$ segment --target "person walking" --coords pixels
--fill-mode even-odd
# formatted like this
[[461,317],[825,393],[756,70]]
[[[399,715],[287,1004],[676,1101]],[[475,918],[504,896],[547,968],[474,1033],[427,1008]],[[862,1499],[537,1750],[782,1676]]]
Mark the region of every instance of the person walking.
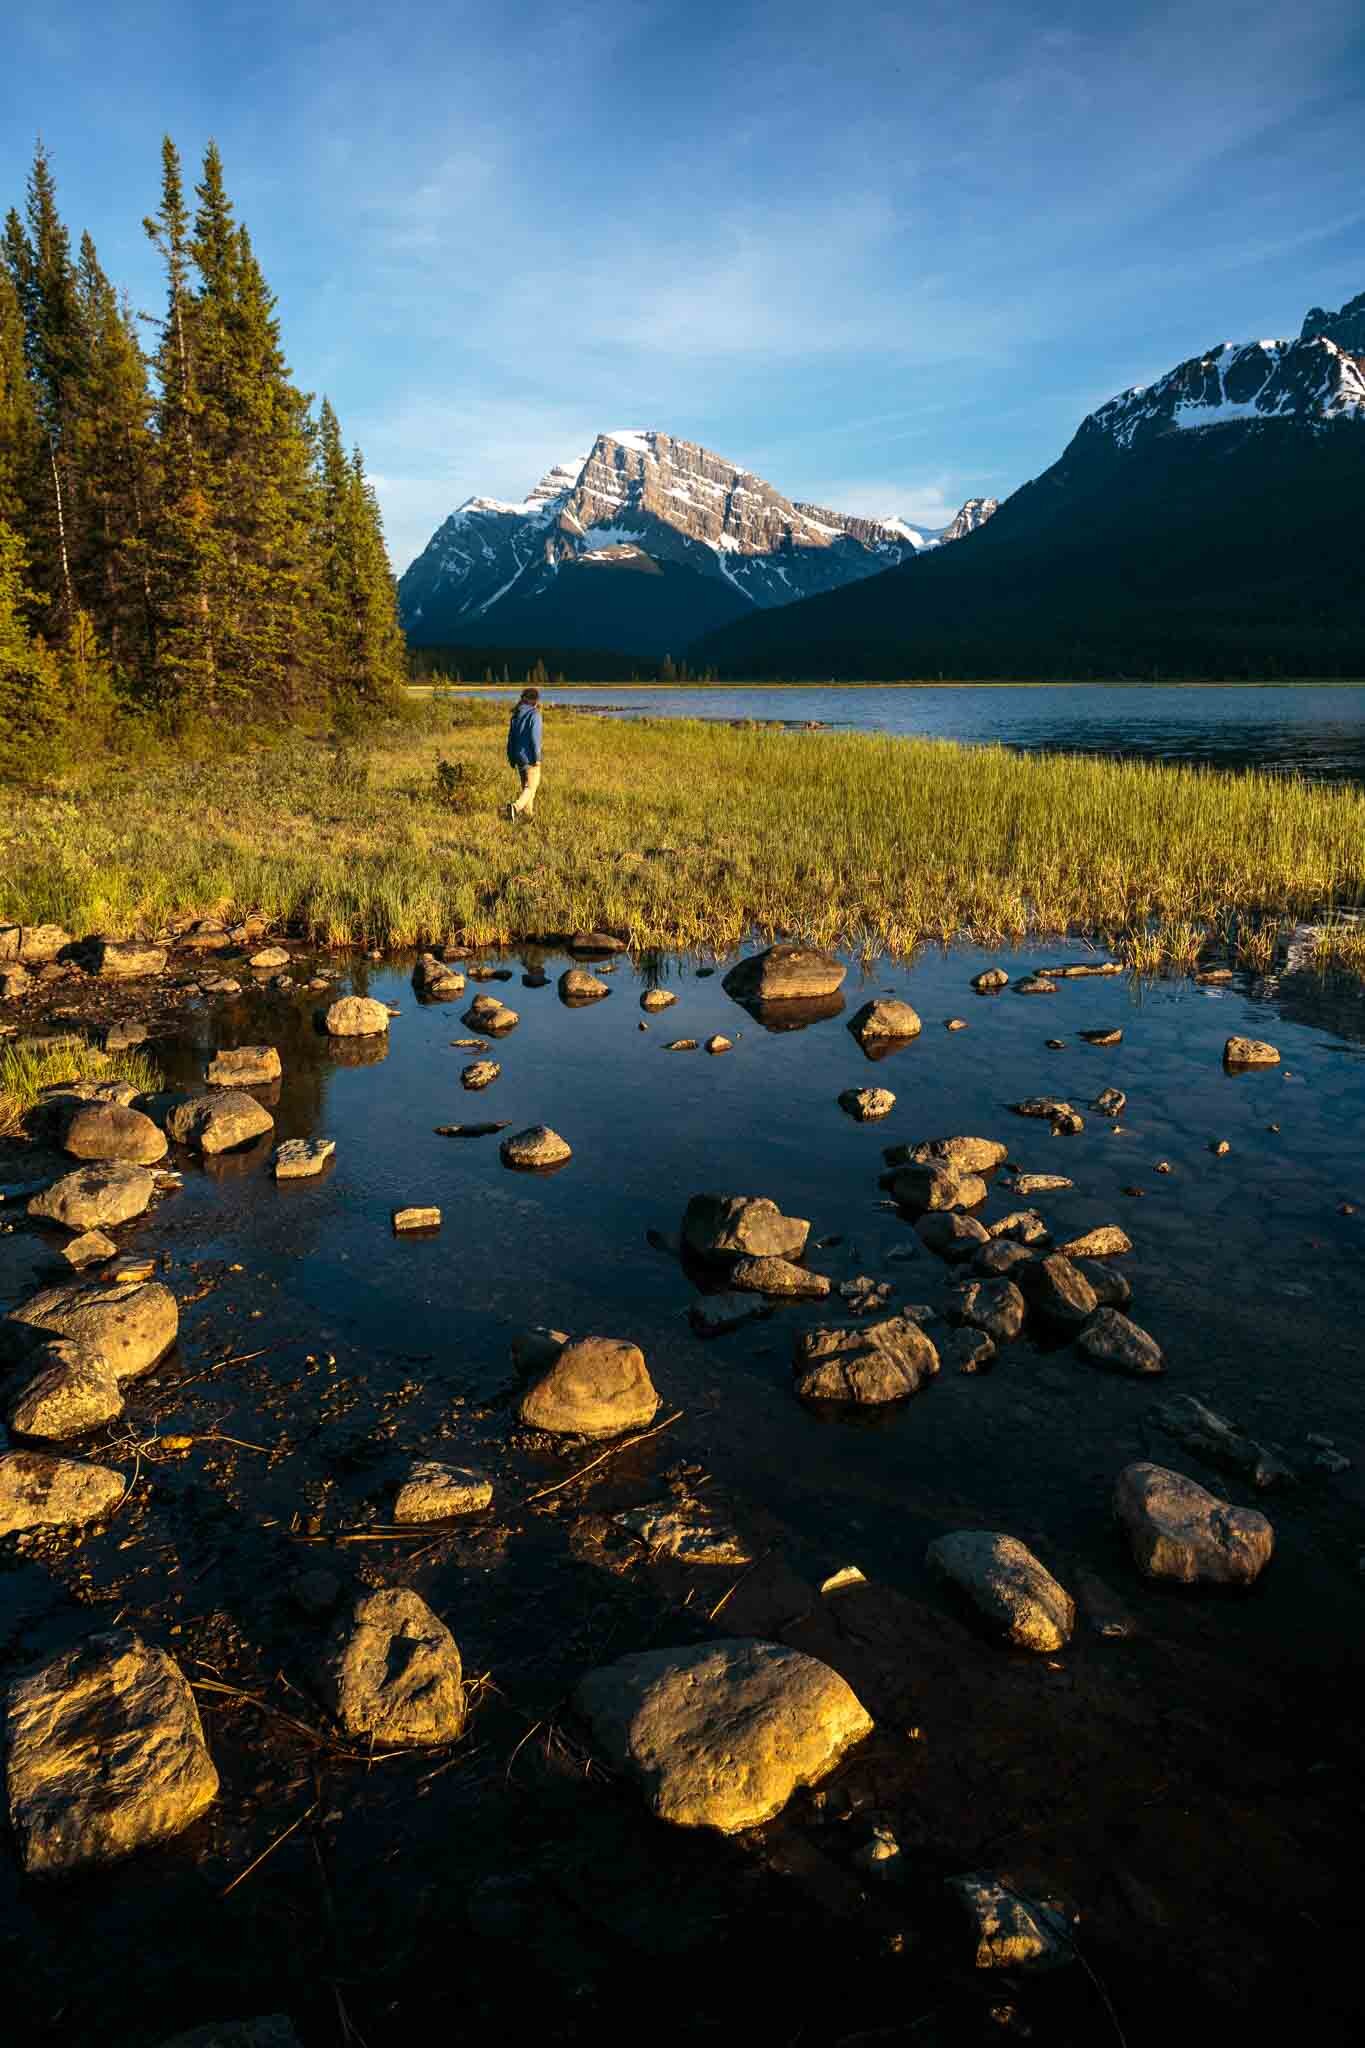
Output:
[[539,708],[539,691],[533,687],[527,687],[512,712],[508,730],[507,757],[509,764],[518,770],[522,792],[507,808],[510,822],[531,818],[541,777],[542,735],[542,715]]

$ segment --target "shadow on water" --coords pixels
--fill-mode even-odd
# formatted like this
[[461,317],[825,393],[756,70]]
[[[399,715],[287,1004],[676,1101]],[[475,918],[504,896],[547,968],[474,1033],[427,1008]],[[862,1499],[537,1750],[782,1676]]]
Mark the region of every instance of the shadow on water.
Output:
[[[185,1170],[184,1187],[118,1236],[157,1257],[183,1308],[178,1350],[129,1392],[129,1419],[90,1442],[139,1480],[118,1518],[83,1544],[39,1537],[0,1571],[0,1659],[8,1672],[117,1617],[229,1692],[200,1694],[224,1790],[211,1816],[177,1844],[77,1886],[26,1887],[0,1868],[0,1919],[25,1987],[16,2040],[148,2043],[217,2015],[287,2008],[308,2048],[351,2038],[385,2048],[447,2013],[454,1975],[469,2026],[518,2026],[573,2043],[653,2038],[970,2043],[1016,2035],[1083,2048],[1115,2036],[1090,1974],[980,1982],[941,1901],[944,1876],[984,1865],[1077,1901],[1085,1953],[1133,2048],[1157,2038],[1173,2007],[1210,2027],[1297,2023],[1320,2044],[1349,2039],[1356,2005],[1347,1959],[1360,1814],[1342,1717],[1358,1698],[1365,1298],[1365,1005],[1300,971],[1224,985],[1069,980],[1054,997],[975,996],[969,980],[988,957],[965,949],[851,970],[841,994],[750,1029],[708,964],[661,956],[616,967],[608,999],[566,1009],[554,991],[563,958],[544,948],[507,958],[520,1024],[501,1040],[483,1115],[561,1131],[574,1158],[551,1178],[504,1170],[497,1139],[436,1136],[465,1113],[462,999],[418,1004],[402,964],[366,965],[355,987],[399,1006],[386,1041],[328,1042],[306,1002],[263,992],[197,1018],[190,1037],[155,1048],[172,1084],[198,1083],[213,1045],[272,1042],[282,1053],[275,1136],[334,1138],[336,1159],[316,1182],[276,1185],[267,1144]],[[879,1188],[883,1146],[960,1131],[1002,1137],[1021,1170],[1064,1174],[1074,1186],[1034,1198],[1057,1239],[1117,1221],[1132,1235],[1133,1312],[1168,1354],[1157,1386],[1095,1370],[1068,1345],[1012,1344],[985,1374],[942,1373],[915,1400],[874,1416],[811,1411],[792,1397],[793,1338],[843,1303],[790,1304],[704,1341],[688,1320],[709,1281],[672,1253],[687,1197],[706,1189],[769,1195],[813,1227],[808,1262],[838,1286],[863,1274],[893,1282],[895,1303],[946,1303],[953,1280]],[[564,1700],[582,1671],[625,1651],[720,1633],[777,1637],[834,1663],[877,1713],[879,1732],[829,1783],[738,1844],[666,1831],[593,1765]],[[450,1621],[470,1678],[492,1674],[459,1750],[362,1767],[329,1747],[314,1673],[327,1628],[290,1594],[299,1571],[323,1565],[348,1589],[408,1583]],[[580,1460],[517,1433],[511,1338],[531,1325],[632,1337],[677,1424],[554,1492]],[[1276,1559],[1249,1596],[1177,1594],[1138,1578],[1110,1523],[1113,1477],[1137,1457],[1167,1462],[1275,1520]],[[968,1623],[927,1572],[926,1543],[962,1526],[1019,1535],[1078,1597],[1076,1640],[1054,1660],[1005,1652]],[[1293,1463],[1300,1485],[1264,1499],[1170,1440],[1153,1408],[1193,1392]],[[421,1540],[382,1538],[397,1481],[418,1454],[486,1468],[494,1509]],[[612,1517],[661,1496],[732,1517],[750,1564],[690,1567],[646,1552]],[[878,1074],[898,1099],[886,1120],[859,1126],[836,1101],[867,1072],[843,1012],[882,992],[913,1002],[925,1027]],[[38,1282],[54,1241],[24,1222],[0,1242],[0,1291],[13,1301]],[[906,1875],[882,1889],[854,1861],[876,1824],[894,1830]],[[1060,1139],[1009,1104],[1044,1091],[1075,1103],[1086,1128]],[[1274,1037],[1279,1067],[1229,1076],[1220,1051],[1229,1033]],[[439,1234],[395,1238],[392,1209],[438,1204]],[[722,1058],[662,1048],[716,1032],[737,1041]],[[1090,1106],[1111,1085],[1129,1097],[1118,1127]],[[649,985],[679,996],[658,1019],[638,1007]],[[1017,976],[1057,948],[997,958]],[[1353,1463],[1329,1472],[1317,1461],[1328,1437]],[[1123,1041],[1100,1049],[1079,1035],[1116,1024]],[[823,1582],[850,1565],[863,1576],[826,1597]],[[985,1218],[1022,1205],[993,1185]]]

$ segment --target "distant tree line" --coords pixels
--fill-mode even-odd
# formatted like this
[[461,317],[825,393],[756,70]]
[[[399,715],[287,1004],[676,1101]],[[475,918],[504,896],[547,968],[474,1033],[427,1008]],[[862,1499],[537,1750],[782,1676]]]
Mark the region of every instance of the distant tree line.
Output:
[[697,683],[716,681],[716,667],[691,665],[667,655],[658,660],[606,650],[508,647],[434,646],[409,648],[408,668],[412,681],[443,681],[509,685],[523,681],[537,686],[571,681]]
[[23,209],[8,212],[0,255],[0,773],[26,775],[111,739],[124,722],[172,735],[198,725],[237,730],[320,709],[345,730],[382,708],[405,677],[405,654],[377,502],[358,449],[347,452],[335,411],[296,388],[282,346],[275,300],[226,192],[218,150],[210,143],[191,202],[171,139],[163,142],[160,205],[144,225],[165,266],[165,302],[159,318],[140,317],[105,275],[88,233],[74,255],[43,146],[36,152]]

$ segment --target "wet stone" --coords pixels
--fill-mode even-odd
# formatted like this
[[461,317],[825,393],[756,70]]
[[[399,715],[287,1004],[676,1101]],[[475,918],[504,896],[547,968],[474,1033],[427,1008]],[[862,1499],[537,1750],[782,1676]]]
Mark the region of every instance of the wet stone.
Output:
[[1022,1196],[1069,1189],[1074,1186],[1074,1182],[1066,1176],[1042,1173],[1022,1173],[1015,1176],[1010,1184],[1012,1192]]
[[336,1573],[324,1567],[317,1567],[302,1572],[290,1583],[290,1596],[300,1611],[311,1618],[321,1618],[331,1613],[337,1605],[342,1593],[342,1582]]
[[944,1028],[950,1032],[957,1032],[968,1028],[968,1020],[958,1017],[951,1017],[944,1020]]
[[940,1370],[936,1346],[916,1323],[901,1316],[855,1329],[820,1327],[800,1332],[794,1346],[795,1391],[801,1399],[860,1405],[875,1405],[902,1400],[918,1392]]
[[981,1249],[972,1262],[972,1272],[982,1278],[996,1278],[1009,1277],[1018,1266],[1029,1264],[1036,1255],[1025,1246],[1005,1239],[993,1239]]
[[658,1409],[659,1398],[639,1348],[626,1340],[591,1335],[566,1343],[549,1369],[523,1396],[517,1413],[526,1426],[552,1433],[605,1438],[648,1426]]
[[912,1006],[902,1000],[891,998],[880,998],[864,1004],[850,1020],[848,1030],[863,1044],[877,1040],[903,1042],[918,1036],[922,1029],[922,1020]]
[[1095,1098],[1092,1107],[1096,1112],[1111,1117],[1118,1117],[1126,1107],[1127,1101],[1126,1093],[1118,1088],[1108,1087]]
[[216,1086],[247,1088],[266,1085],[281,1078],[282,1066],[278,1049],[269,1045],[253,1045],[218,1051],[208,1065],[205,1078],[209,1084]]
[[1252,1584],[1274,1552],[1272,1524],[1258,1511],[1234,1507],[1183,1475],[1146,1461],[1128,1466],[1120,1475],[1114,1491],[1114,1512],[1139,1569],[1148,1577],[1190,1584]]
[[751,1549],[734,1528],[709,1509],[696,1504],[681,1506],[669,1500],[617,1513],[613,1521],[632,1535],[655,1556],[666,1556],[687,1564],[742,1566],[752,1562]]
[[462,1015],[462,1020],[471,1030],[494,1035],[506,1034],[519,1023],[519,1014],[496,997],[481,993]]
[[763,1003],[825,996],[837,993],[846,978],[847,968],[834,955],[812,948],[782,942],[737,963],[723,978],[724,991],[738,1001]]
[[987,1225],[988,1233],[992,1239],[1005,1239],[1024,1247],[1036,1247],[1050,1243],[1050,1234],[1043,1218],[1035,1209],[1011,1212]]
[[277,2013],[250,2018],[206,2023],[174,2036],[160,2043],[158,2048],[302,2048],[299,2037],[287,2015]]
[[1092,1288],[1100,1306],[1118,1309],[1126,1308],[1132,1300],[1132,1286],[1126,1275],[1117,1267],[1096,1259],[1080,1258],[1073,1261],[1076,1267]]
[[983,1330],[998,1344],[1012,1341],[1022,1330],[1026,1314],[1025,1299],[1019,1288],[1008,1278],[970,1280],[956,1291],[951,1312],[962,1321]]
[[1057,992],[1056,982],[1042,975],[1032,975],[1022,978],[1014,984],[1015,992],[1024,995],[1049,995]]
[[767,1256],[739,1258],[732,1267],[729,1275],[731,1287],[736,1291],[804,1299],[822,1299],[830,1293],[830,1279],[786,1259]]
[[54,1263],[60,1268],[79,1271],[104,1263],[117,1255],[117,1245],[101,1230],[88,1230],[69,1240],[55,1256]]
[[1071,1597],[1026,1546],[1011,1535],[981,1531],[957,1531],[930,1544],[927,1553],[928,1566],[964,1594],[993,1628],[1018,1647],[1045,1653],[1057,1651],[1069,1641],[1075,1622],[1075,1607]]
[[997,1347],[992,1338],[983,1330],[968,1326],[936,1333],[935,1342],[942,1371],[976,1374],[986,1371],[997,1356]]
[[35,1528],[77,1526],[102,1518],[120,1501],[125,1489],[123,1475],[113,1469],[45,1452],[12,1449],[0,1456],[0,1536],[21,1533]]
[[694,1038],[680,1038],[664,1044],[663,1051],[670,1053],[696,1051],[699,1046],[699,1041]]
[[504,1139],[499,1148],[501,1160],[506,1167],[523,1170],[542,1170],[562,1166],[572,1157],[572,1148],[560,1135],[546,1125],[535,1125]]
[[1246,1477],[1259,1491],[1294,1485],[1298,1475],[1278,1449],[1258,1443],[1233,1423],[1192,1395],[1182,1395],[1160,1404],[1151,1412],[1158,1427],[1208,1462]]
[[1081,1331],[1077,1340],[1078,1348],[1083,1355],[1095,1362],[1135,1376],[1159,1374],[1165,1370],[1164,1356],[1160,1347],[1149,1334],[1115,1307],[1100,1307]]
[[320,1138],[295,1138],[282,1141],[277,1149],[273,1164],[273,1172],[277,1180],[314,1178],[321,1173],[336,1151],[335,1140]]
[[63,1149],[74,1158],[96,1161],[116,1161],[143,1165],[155,1163],[164,1157],[167,1150],[166,1137],[153,1120],[138,1110],[112,1102],[90,1102],[76,1109],[67,1125],[62,1139]]
[[1133,1251],[1132,1242],[1120,1226],[1109,1224],[1096,1227],[1062,1244],[1059,1249],[1063,1256],[1073,1260],[1083,1258],[1095,1260],[1127,1255]]
[[412,983],[419,996],[432,1001],[451,1000],[463,994],[466,985],[464,975],[456,968],[431,953],[423,953],[413,968]]
[[609,984],[586,969],[579,967],[570,967],[561,974],[558,984],[558,991],[561,1001],[569,1005],[591,1003],[611,995]]
[[101,940],[96,943],[93,954],[94,970],[101,978],[112,979],[154,978],[164,972],[167,956],[166,949],[150,943],[136,940],[118,941]]
[[773,1312],[773,1298],[735,1292],[705,1295],[690,1305],[688,1311],[689,1325],[697,1336],[706,1339],[724,1335],[746,1324],[769,1317]]
[[321,1671],[322,1690],[345,1736],[385,1749],[442,1744],[455,1740],[463,1728],[465,1705],[460,1654],[450,1631],[419,1596],[408,1589],[398,1588],[362,1594],[335,1632]]
[[581,1680],[573,1699],[607,1762],[636,1781],[654,1815],[677,1826],[706,1826],[728,1835],[753,1827],[780,1813],[798,1786],[818,1784],[873,1727],[872,1718],[843,1679],[825,1664],[787,1646],[744,1638],[631,1654]]
[[888,1167],[914,1164],[947,1166],[961,1174],[983,1175],[1001,1165],[1007,1156],[1007,1147],[999,1141],[975,1136],[955,1135],[918,1142],[910,1147],[902,1146],[887,1148],[883,1155]]
[[1008,972],[1000,968],[993,968],[982,971],[972,978],[971,986],[981,992],[996,991],[1007,987],[1009,983]]
[[948,1879],[947,1886],[967,1915],[975,1941],[974,1960],[977,1969],[999,1968],[1039,1972],[1051,1969],[1072,1960],[1074,1950],[1066,1917],[1057,1905],[1030,1900],[992,1875],[974,1872]]
[[157,1186],[153,1174],[143,1166],[118,1163],[95,1163],[63,1176],[48,1189],[28,1202],[29,1215],[59,1223],[76,1232],[118,1225],[146,1212]]
[[1119,1027],[1105,1027],[1094,1029],[1085,1029],[1080,1032],[1080,1037],[1089,1044],[1100,1047],[1106,1047],[1119,1044],[1123,1037],[1123,1030]]
[[678,999],[674,992],[662,988],[646,989],[640,996],[640,1008],[650,1012],[656,1012],[675,1005]]
[[257,1098],[241,1089],[226,1088],[201,1096],[191,1097],[172,1108],[167,1115],[167,1129],[176,1142],[210,1156],[244,1147],[274,1130],[274,1117]]
[[682,1220],[681,1233],[685,1247],[704,1259],[728,1262],[737,1257],[799,1259],[804,1251],[811,1227],[807,1220],[784,1216],[769,1198],[702,1193],[690,1198]]
[[927,1248],[951,1264],[977,1256],[983,1246],[991,1242],[988,1231],[976,1218],[954,1211],[925,1213],[915,1224],[916,1235]]
[[491,1482],[485,1474],[469,1468],[456,1467],[433,1460],[419,1460],[413,1464],[398,1491],[394,1507],[394,1521],[400,1523],[432,1522],[479,1512],[490,1505],[493,1491]]
[[716,1056],[727,1052],[733,1048],[733,1041],[722,1034],[713,1034],[705,1040],[703,1048],[709,1055]]
[[1021,1279],[1032,1305],[1043,1317],[1057,1324],[1078,1327],[1093,1315],[1098,1305],[1094,1290],[1068,1257],[1055,1251],[1021,1271]]
[[291,964],[291,956],[286,949],[277,945],[267,945],[250,954],[248,964],[254,970],[260,972],[286,968]]
[[29,1875],[53,1875],[103,1865],[182,1833],[215,1799],[219,1783],[190,1685],[174,1660],[124,1628],[93,1636],[16,1681],[10,1688],[6,1720],[10,1817],[22,1865]]
[[500,1063],[488,1060],[478,1060],[465,1067],[460,1076],[462,1087],[467,1090],[477,1092],[489,1086],[498,1079],[501,1073]]
[[896,1201],[906,1208],[922,1211],[969,1210],[984,1202],[988,1193],[986,1183],[976,1174],[962,1172],[948,1163],[931,1162],[909,1164],[895,1169],[890,1184],[890,1191]]
[[69,1340],[55,1339],[36,1348],[25,1363],[30,1376],[9,1396],[5,1412],[7,1424],[18,1435],[59,1442],[78,1436],[118,1418],[125,1404],[116,1375],[103,1356]]
[[395,1233],[435,1231],[441,1227],[442,1213],[439,1207],[434,1205],[409,1205],[393,1209],[391,1217],[392,1227]]

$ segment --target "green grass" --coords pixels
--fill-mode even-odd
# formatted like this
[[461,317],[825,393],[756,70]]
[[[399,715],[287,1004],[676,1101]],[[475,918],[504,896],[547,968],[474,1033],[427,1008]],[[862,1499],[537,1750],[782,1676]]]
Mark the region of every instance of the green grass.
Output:
[[618,722],[572,710],[547,715],[545,780],[534,826],[511,827],[494,807],[461,811],[439,801],[435,765],[444,757],[515,790],[502,758],[506,709],[464,701],[415,709],[357,756],[296,737],[267,752],[109,768],[10,805],[0,826],[0,920],[57,921],[76,932],[151,930],[192,915],[240,916],[253,909],[317,941],[401,947],[460,933],[479,944],[601,924],[628,930],[637,945],[730,947],[750,935],[787,932],[875,951],[968,934],[987,943],[1076,930],[1135,948],[1168,934],[1170,958],[1190,959],[1213,932],[1225,939],[1268,919],[1324,912],[1365,898],[1365,793],[1269,775],[979,749],[928,741],[723,727],[673,719]]
[[91,1045],[60,1044],[51,1049],[28,1045],[0,1044],[0,1137],[13,1133],[46,1089],[81,1081],[125,1080],[146,1094],[162,1087],[162,1074],[146,1056],[132,1049],[106,1054]]

